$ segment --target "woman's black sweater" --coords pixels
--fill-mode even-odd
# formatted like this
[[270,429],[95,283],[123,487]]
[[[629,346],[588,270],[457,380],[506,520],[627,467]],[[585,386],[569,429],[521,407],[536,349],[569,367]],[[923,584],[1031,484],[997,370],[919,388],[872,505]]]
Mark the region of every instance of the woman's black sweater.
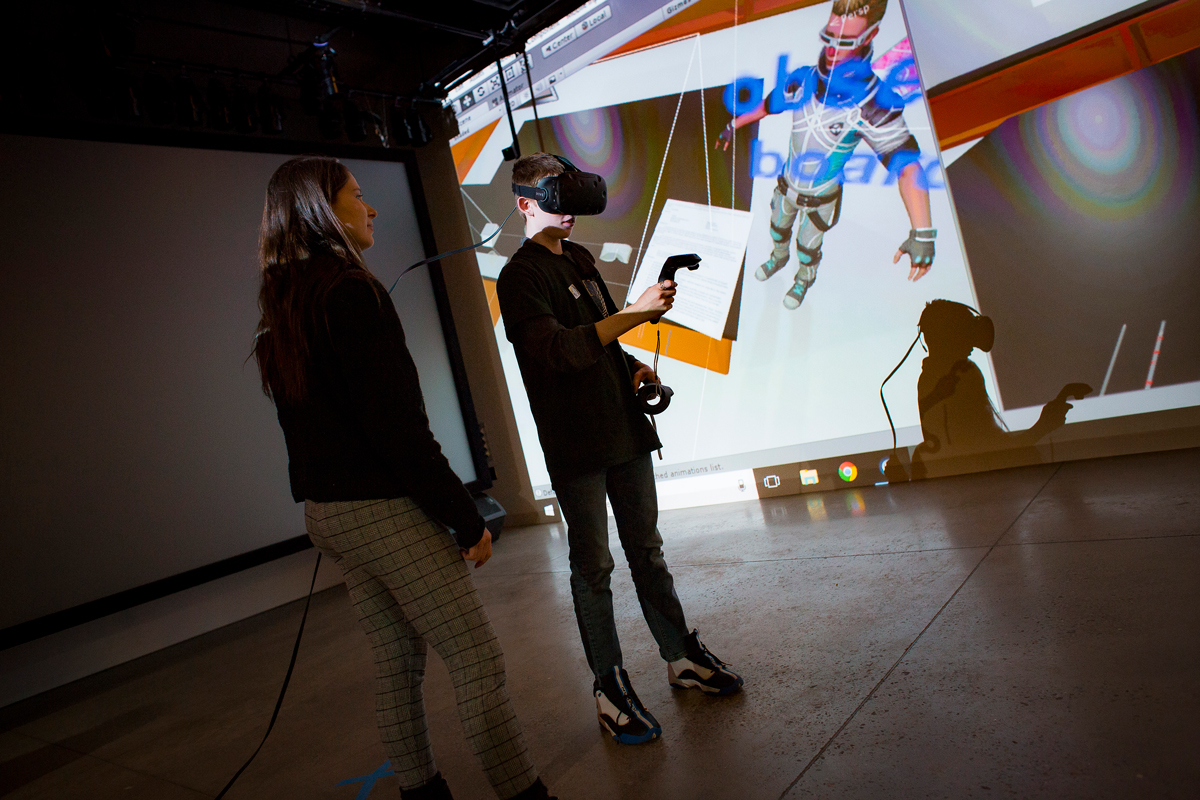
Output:
[[309,349],[306,395],[299,403],[290,403],[272,386],[287,446],[292,495],[297,502],[307,499],[320,502],[410,497],[430,516],[452,529],[459,547],[470,548],[481,539],[485,525],[472,498],[450,466],[430,429],[415,365],[407,348],[400,320],[384,287],[366,273],[356,270],[344,274],[322,298],[316,298],[306,332]]

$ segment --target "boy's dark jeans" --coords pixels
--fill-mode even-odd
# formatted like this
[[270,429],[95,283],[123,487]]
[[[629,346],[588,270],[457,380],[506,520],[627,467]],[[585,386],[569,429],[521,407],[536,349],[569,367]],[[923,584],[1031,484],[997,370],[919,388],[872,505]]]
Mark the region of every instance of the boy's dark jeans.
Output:
[[662,541],[656,526],[658,509],[651,456],[647,454],[624,463],[565,480],[551,480],[567,527],[571,570],[570,581],[578,624],[589,666],[597,676],[623,664],[614,618],[610,580],[614,563],[609,546],[608,521],[605,497],[611,502],[620,540],[628,561],[643,614],[664,660],[673,661],[685,656],[686,621],[661,549]]

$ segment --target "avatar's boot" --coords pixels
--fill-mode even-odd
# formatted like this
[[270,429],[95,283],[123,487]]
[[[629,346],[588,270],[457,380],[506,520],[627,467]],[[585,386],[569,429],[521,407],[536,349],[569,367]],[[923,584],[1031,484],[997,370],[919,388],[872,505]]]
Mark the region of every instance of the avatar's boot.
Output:
[[765,281],[785,266],[790,258],[789,240],[791,235],[791,228],[778,228],[772,223],[770,227],[770,234],[774,244],[771,254],[766,261],[755,271],[755,278],[760,281]]
[[807,292],[815,281],[818,266],[821,260],[821,249],[809,249],[797,244],[798,258],[800,262],[800,267],[795,276],[793,286],[784,294],[783,305],[791,311],[799,308]]

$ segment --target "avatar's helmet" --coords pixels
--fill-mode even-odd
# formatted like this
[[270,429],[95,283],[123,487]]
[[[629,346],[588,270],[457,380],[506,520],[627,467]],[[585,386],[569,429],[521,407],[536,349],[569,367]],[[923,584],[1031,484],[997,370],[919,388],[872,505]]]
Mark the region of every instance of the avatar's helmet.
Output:
[[856,17],[864,17],[869,25],[857,37],[842,37],[833,35],[826,29],[822,29],[820,37],[824,44],[844,50],[855,50],[866,44],[868,38],[878,29],[887,7],[887,0],[834,0],[830,14],[846,19]]

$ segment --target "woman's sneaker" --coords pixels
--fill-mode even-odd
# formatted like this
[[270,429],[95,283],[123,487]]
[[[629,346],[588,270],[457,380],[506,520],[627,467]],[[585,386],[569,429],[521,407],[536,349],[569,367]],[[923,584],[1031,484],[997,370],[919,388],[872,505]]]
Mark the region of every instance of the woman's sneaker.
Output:
[[629,683],[627,673],[621,667],[615,667],[598,677],[594,685],[594,693],[600,725],[618,742],[624,744],[635,744],[648,742],[661,736],[661,727],[655,719],[643,706]]
[[737,691],[743,686],[743,679],[709,651],[699,640],[697,631],[693,630],[685,639],[686,657],[668,663],[668,676],[671,686],[682,689],[697,688],[706,693],[716,695],[726,695]]

